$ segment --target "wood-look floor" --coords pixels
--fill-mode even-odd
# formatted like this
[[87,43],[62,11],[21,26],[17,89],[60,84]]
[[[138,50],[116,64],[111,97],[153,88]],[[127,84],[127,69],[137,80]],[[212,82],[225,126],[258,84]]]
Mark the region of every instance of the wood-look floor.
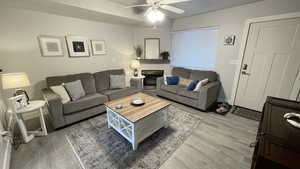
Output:
[[[193,133],[172,155],[161,167],[161,169],[250,169],[251,159],[253,152],[253,148],[249,148],[249,144],[255,140],[257,130],[258,126],[258,122],[250,120],[234,115],[230,113],[225,116],[223,116],[211,113],[206,113],[172,102],[173,105],[179,108],[192,113],[198,116],[202,119],[200,125],[195,129]],[[42,137],[36,138],[28,144],[21,145],[18,149],[13,152],[11,169],[81,169],[80,164],[64,136],[68,129],[63,129],[58,131],[52,132],[46,137]]]

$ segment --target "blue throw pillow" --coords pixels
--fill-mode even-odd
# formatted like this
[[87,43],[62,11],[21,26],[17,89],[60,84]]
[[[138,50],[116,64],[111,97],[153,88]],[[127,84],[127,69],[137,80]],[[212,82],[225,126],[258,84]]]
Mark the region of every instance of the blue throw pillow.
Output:
[[193,91],[197,85],[199,81],[200,80],[195,80],[193,81],[188,85],[187,90],[189,91]]
[[166,77],[167,86],[168,85],[177,85],[179,82],[179,76],[169,76],[171,77]]

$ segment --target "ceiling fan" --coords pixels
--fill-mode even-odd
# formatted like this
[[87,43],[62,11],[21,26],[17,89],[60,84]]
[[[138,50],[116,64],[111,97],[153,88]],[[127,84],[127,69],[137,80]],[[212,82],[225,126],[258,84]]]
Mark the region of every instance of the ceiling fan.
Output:
[[143,4],[131,6],[126,7],[126,8],[143,7],[150,7],[146,10],[145,15],[152,23],[161,22],[164,18],[165,15],[158,9],[163,9],[177,14],[181,14],[184,13],[184,10],[178,8],[170,5],[171,4],[179,3],[183,2],[192,1],[190,0],[146,0],[147,4]]

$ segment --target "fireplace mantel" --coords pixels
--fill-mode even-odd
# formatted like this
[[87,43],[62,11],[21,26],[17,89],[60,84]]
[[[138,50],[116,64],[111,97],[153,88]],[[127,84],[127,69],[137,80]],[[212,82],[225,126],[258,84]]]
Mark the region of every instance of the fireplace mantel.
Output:
[[141,73],[144,77],[145,75],[144,82],[144,86],[147,87],[147,86],[150,87],[156,87],[156,82],[157,78],[165,76],[164,75],[164,70],[142,70]]

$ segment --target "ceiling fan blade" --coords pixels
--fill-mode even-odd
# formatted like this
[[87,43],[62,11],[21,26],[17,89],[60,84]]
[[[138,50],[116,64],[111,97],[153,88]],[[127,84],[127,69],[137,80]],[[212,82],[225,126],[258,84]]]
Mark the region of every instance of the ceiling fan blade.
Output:
[[124,8],[128,8],[141,7],[147,7],[152,5],[150,4],[143,4],[139,5],[127,6]]
[[152,4],[154,0],[147,0],[145,1],[149,4]]
[[152,11],[152,7],[148,8],[144,14],[144,16],[147,16],[150,11]]
[[178,3],[192,1],[190,0],[163,0],[159,2],[161,3],[159,4],[165,5]]
[[160,7],[163,9],[170,11],[175,13],[180,14],[184,13],[184,10],[178,8],[168,5],[161,5]]

